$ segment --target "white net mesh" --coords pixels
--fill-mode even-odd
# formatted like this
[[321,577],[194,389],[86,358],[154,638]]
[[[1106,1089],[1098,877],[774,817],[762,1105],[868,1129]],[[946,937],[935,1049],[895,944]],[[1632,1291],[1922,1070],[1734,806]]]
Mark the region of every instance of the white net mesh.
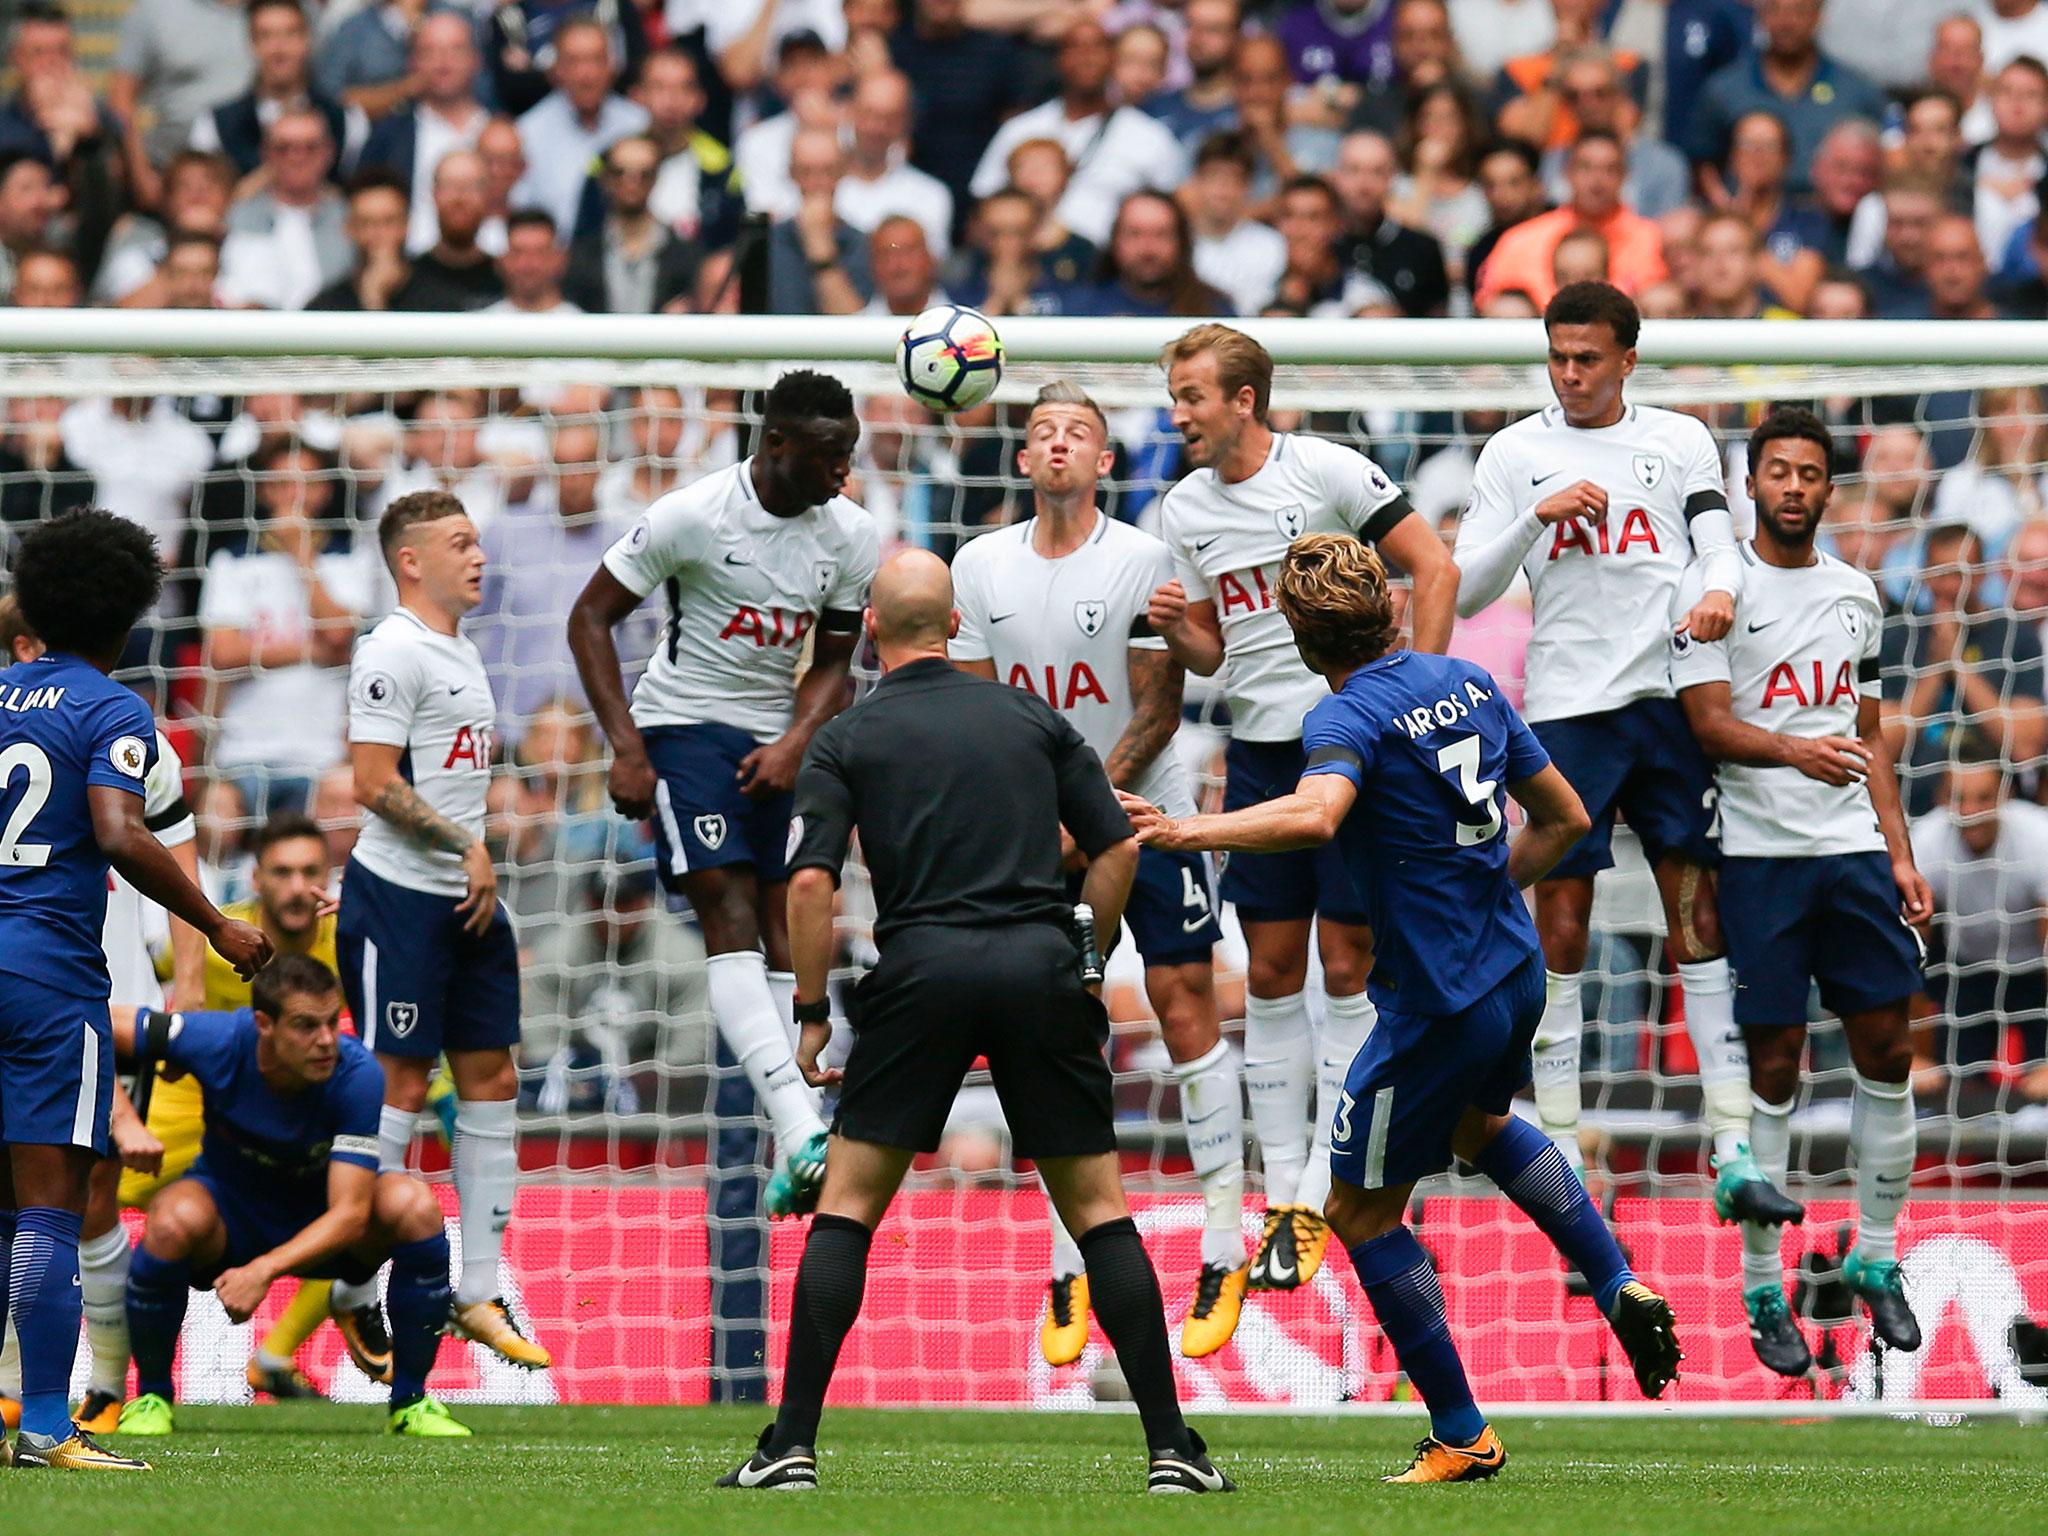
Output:
[[[775,1373],[800,1232],[759,1224],[760,1152],[745,1079],[719,1061],[696,929],[652,894],[647,836],[608,811],[601,740],[583,712],[561,621],[604,547],[653,497],[745,452],[751,396],[782,370],[771,362],[0,355],[8,427],[0,455],[0,540],[50,512],[94,499],[156,531],[177,575],[131,660],[189,766],[208,880],[224,900],[248,894],[247,837],[268,809],[303,802],[345,852],[354,815],[341,765],[346,640],[391,602],[370,531],[391,496],[432,485],[453,489],[482,524],[493,561],[487,606],[471,621],[499,695],[501,751],[491,833],[525,956],[521,1187],[506,1281],[558,1363],[546,1377],[520,1378],[450,1346],[442,1367],[451,1395],[663,1402],[756,1393]],[[2048,813],[2039,807],[2048,430],[2040,367],[1856,367],[1644,368],[1631,397],[1699,410],[1725,442],[1741,526],[1741,441],[1764,399],[1820,401],[1841,442],[1831,548],[1880,580],[1897,635],[1886,687],[1904,733],[1908,806],[1947,858],[1940,961],[1921,1007],[1920,1169],[1901,1235],[1910,1286],[1930,1341],[1918,1356],[1877,1355],[1831,1275],[1855,1204],[1845,1155],[1850,1072],[1839,1029],[1816,1014],[1811,1071],[1794,1120],[1793,1186],[1813,1207],[1785,1257],[1828,1367],[1816,1387],[1788,1387],[1756,1366],[1740,1308],[1738,1237],[1710,1218],[1697,1087],[1652,885],[1624,833],[1621,868],[1601,879],[1588,975],[1584,1095],[1593,1180],[1639,1270],[1674,1299],[1688,1356],[1681,1400],[1730,1401],[1812,1390],[1851,1398],[1980,1397],[2045,1404],[2034,1318],[2048,1318],[2048,1055],[2043,1046]],[[1116,1391],[1098,1339],[1078,1366],[1049,1369],[1036,1349],[1049,1243],[1037,1184],[1014,1168],[986,1090],[971,1078],[941,1157],[922,1160],[876,1247],[865,1318],[843,1355],[835,1401],[1073,1403]],[[1634,1387],[1589,1299],[1571,1294],[1544,1240],[1483,1182],[1450,1176],[1422,1187],[1418,1231],[1444,1272],[1454,1328],[1482,1401],[1635,1399]],[[1274,400],[1284,422],[1372,453],[1431,519],[1455,517],[1486,434],[1548,399],[1540,369],[1487,365],[1283,369]],[[952,550],[1015,512],[1017,411],[965,433],[921,416],[871,357],[828,366],[856,390],[865,424],[856,490],[890,541]],[[1232,1346],[1181,1371],[1195,1404],[1377,1400],[1398,1391],[1393,1358],[1337,1255],[1303,1292],[1254,1297]],[[1165,1055],[1127,944],[1110,979],[1118,1121],[1129,1180],[1176,1318],[1194,1285],[1201,1214]],[[1178,462],[1154,367],[1033,363],[1014,367],[999,398],[1014,405],[1054,373],[1079,380],[1109,407],[1120,454],[1106,505],[1145,526]],[[1954,521],[1975,529],[1969,689],[1934,651],[1927,529]],[[2006,763],[1995,839],[1950,832],[1946,765],[1975,737]],[[196,1304],[183,1368],[187,1396],[236,1396],[250,1336]],[[1519,691],[1528,604],[1513,595],[1460,629],[1457,646]],[[266,555],[304,519],[324,542],[315,568],[350,621],[315,625],[300,582],[278,583]],[[1212,790],[1221,772],[1213,690],[1191,687],[1179,749]],[[1243,950],[1233,928],[1216,961],[1227,1034],[1241,1029]],[[851,976],[870,958],[864,883],[847,886],[843,960]],[[325,1338],[306,1361],[343,1396],[374,1394]],[[254,664],[229,673],[211,663],[225,631],[256,639]],[[628,660],[652,644],[652,618],[621,633]]]

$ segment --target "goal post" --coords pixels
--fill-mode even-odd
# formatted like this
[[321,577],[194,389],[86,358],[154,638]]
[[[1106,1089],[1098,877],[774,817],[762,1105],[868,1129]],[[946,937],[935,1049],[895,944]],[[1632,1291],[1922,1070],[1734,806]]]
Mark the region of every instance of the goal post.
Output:
[[[312,519],[339,593],[369,622],[391,598],[374,558],[374,517],[396,493],[442,485],[471,505],[495,559],[487,608],[472,622],[501,702],[491,832],[525,955],[521,1184],[506,1283],[558,1362],[544,1378],[521,1378],[452,1343],[441,1366],[452,1399],[701,1402],[775,1385],[802,1226],[760,1226],[749,1128],[713,1107],[747,1102],[744,1079],[719,1064],[694,931],[654,888],[644,837],[608,812],[601,741],[582,712],[561,636],[566,601],[649,498],[748,452],[761,391],[788,365],[821,367],[848,382],[863,416],[857,487],[888,541],[952,551],[1017,510],[1020,407],[1049,378],[1072,378],[1105,405],[1119,449],[1106,507],[1148,527],[1178,459],[1156,357],[1183,320],[999,319],[1009,364],[992,419],[961,427],[923,415],[894,384],[892,317],[537,317],[0,310],[0,565],[25,524],[91,497],[151,527],[174,573],[131,661],[186,760],[216,894],[246,892],[245,841],[266,804],[298,797],[347,844],[335,653],[225,676],[206,665],[209,629],[252,625],[303,636],[306,624],[254,577],[273,520]],[[1996,757],[2013,834],[1956,887],[1991,910],[1956,915],[1924,1008],[1919,1170],[1901,1232],[1909,1286],[1929,1338],[1919,1356],[1876,1353],[1833,1278],[1855,1198],[1846,1154],[1850,1071],[1838,1028],[1820,1019],[1794,1125],[1793,1182],[1812,1214],[1785,1242],[1786,1276],[1828,1369],[1811,1388],[1769,1378],[1751,1357],[1740,1301],[1740,1238],[1711,1219],[1696,1079],[1653,892],[1638,854],[1601,879],[1588,972],[1584,1096],[1594,1184],[1641,1273],[1673,1297],[1687,1354],[1680,1404],[1753,1413],[1817,1390],[1834,1411],[1889,1411],[1924,1400],[2030,1413],[2048,1408],[2048,1097],[2040,936],[2048,910],[2027,852],[2042,766],[2038,649],[1997,669]],[[1742,443],[1765,401],[1821,402],[1841,445],[1832,548],[1874,574],[1905,642],[1929,632],[1923,548],[1930,527],[1970,525],[1982,603],[2040,641],[2029,555],[2048,492],[2048,327],[1999,323],[1648,321],[1630,399],[1696,411],[1724,446],[1740,525]],[[876,1245],[865,1316],[846,1345],[835,1402],[1078,1407],[1115,1398],[1120,1384],[1099,1333],[1081,1363],[1053,1371],[1036,1353],[1049,1244],[1037,1183],[1015,1167],[985,1086],[971,1079],[941,1160],[922,1159]],[[1455,518],[1486,434],[1549,401],[1540,322],[1244,320],[1277,359],[1273,406],[1282,423],[1369,451],[1433,520]],[[1482,1403],[1625,1411],[1637,1395],[1608,1332],[1537,1233],[1482,1180],[1452,1173],[1418,1191],[1416,1229],[1443,1272],[1453,1327]],[[1398,1399],[1392,1356],[1337,1253],[1310,1288],[1252,1298],[1235,1343],[1210,1361],[1180,1362],[1185,1395],[1197,1408],[1318,1408]],[[1126,944],[1110,981],[1119,1140],[1135,1207],[1176,1319],[1195,1282],[1201,1215],[1169,1067]],[[196,1297],[182,1370],[187,1398],[237,1397],[251,1336]],[[1962,733],[1948,707],[1908,731],[1907,795],[1936,831]],[[1511,596],[1459,630],[1459,646],[1519,692],[1527,604]],[[1220,774],[1219,694],[1194,678],[1178,749],[1208,788]],[[841,987],[872,958],[867,891],[856,869],[842,912]],[[1234,930],[1217,957],[1227,1033],[1241,1030],[1243,950]],[[328,1338],[308,1362],[341,1396],[375,1396]],[[645,615],[620,629],[629,670],[657,638]],[[1933,674],[1906,642],[1894,695]],[[446,1199],[445,1154],[427,1137],[416,1154]]]

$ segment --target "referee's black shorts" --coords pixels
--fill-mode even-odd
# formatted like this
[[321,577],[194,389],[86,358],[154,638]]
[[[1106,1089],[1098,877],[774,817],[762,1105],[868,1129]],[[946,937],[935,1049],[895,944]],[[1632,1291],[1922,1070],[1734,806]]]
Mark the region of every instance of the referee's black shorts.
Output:
[[1075,942],[1064,929],[1049,924],[1022,924],[997,928],[919,927],[892,935],[854,994],[855,1042],[847,1063],[833,1131],[848,1138],[914,1151],[935,1151],[962,1080],[978,1056],[986,1056],[1017,1156],[1033,1159],[1114,1152],[1111,1075],[1104,1053],[1109,1031],[1106,1011],[1078,979]]

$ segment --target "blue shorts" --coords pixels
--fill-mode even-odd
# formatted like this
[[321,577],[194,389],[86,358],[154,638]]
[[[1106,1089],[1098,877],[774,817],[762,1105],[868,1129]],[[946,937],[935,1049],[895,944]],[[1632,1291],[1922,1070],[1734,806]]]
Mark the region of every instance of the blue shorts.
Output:
[[[1321,848],[1264,854],[1230,853],[1223,862],[1221,896],[1236,906],[1241,921],[1287,921],[1319,916],[1338,922],[1364,926],[1368,916],[1334,841]],[[1225,811],[1237,810],[1291,793],[1298,787],[1306,759],[1300,742],[1267,743],[1230,740],[1226,747]]]
[[1711,833],[1714,780],[1711,766],[1699,748],[1680,705],[1673,699],[1647,698],[1605,712],[1531,724],[1531,729],[1583,802],[1593,826],[1559,862],[1547,878],[1589,877],[1612,866],[1611,837],[1617,808],[1640,839],[1652,866],[1674,854],[1711,868],[1720,857]]
[[[1200,853],[1172,852],[1144,846],[1123,917],[1146,967],[1210,962],[1212,947],[1222,939],[1215,913],[1215,899],[1205,857]],[[1078,901],[1083,877],[1077,874],[1069,877],[1070,894]]]
[[11,972],[0,972],[0,1144],[82,1146],[104,1156],[107,1150],[115,1069],[109,1009],[106,999],[83,998]]
[[[327,1211],[325,1205],[267,1199],[210,1170],[202,1158],[184,1176],[207,1190],[219,1213],[226,1241],[220,1261],[210,1272],[192,1271],[194,1289],[209,1289],[219,1274],[244,1265],[289,1241]],[[381,1266],[343,1253],[292,1271],[301,1278],[338,1280],[360,1285],[374,1277]]]
[[1531,1079],[1531,1046],[1545,1006],[1544,965],[1537,952],[1462,1012],[1445,1015],[1410,1014],[1381,1000],[1377,1023],[1351,1064],[1332,1127],[1331,1167],[1334,1178],[1366,1190],[1395,1187],[1447,1169],[1452,1161],[1452,1136],[1468,1107],[1492,1114],[1506,1114],[1515,1093]]
[[1823,1004],[1835,1014],[1857,1013],[1900,1002],[1925,989],[1921,944],[1900,915],[1900,897],[1886,853],[1872,852],[1810,857],[1737,856],[1724,859],[1720,875],[1720,918],[1736,983],[1734,1013],[1737,1024],[1758,1027],[1800,1025],[1807,1020],[1810,987],[1817,982]]
[[445,1051],[476,1051],[515,1046],[520,1038],[519,958],[514,931],[501,901],[485,934],[470,934],[456,908],[461,898],[414,890],[379,877],[352,859],[346,869],[336,930],[336,947],[345,998],[363,1044],[383,1055],[432,1059]]
[[657,774],[655,827],[659,871],[668,890],[680,892],[682,877],[693,871],[743,864],[753,866],[757,881],[768,886],[786,881],[793,793],[756,799],[742,792],[737,777],[740,761],[763,744],[744,731],[721,724],[647,727],[642,736]]

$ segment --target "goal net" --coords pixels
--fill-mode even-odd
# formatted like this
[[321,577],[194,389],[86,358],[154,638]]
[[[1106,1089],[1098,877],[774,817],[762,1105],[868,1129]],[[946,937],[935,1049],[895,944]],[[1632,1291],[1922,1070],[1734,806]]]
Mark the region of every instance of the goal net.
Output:
[[[344,858],[356,819],[342,765],[347,641],[393,601],[372,532],[381,507],[407,490],[452,489],[480,523],[492,559],[484,608],[468,623],[490,665],[500,713],[490,835],[524,956],[524,1043],[519,1053],[522,1183],[507,1248],[505,1289],[557,1360],[552,1372],[525,1377],[451,1342],[436,1381],[452,1399],[682,1402],[755,1397],[774,1387],[802,1229],[759,1220],[767,1139],[744,1078],[721,1053],[706,1003],[701,936],[655,885],[648,834],[609,812],[603,742],[583,709],[562,621],[606,545],[654,497],[748,453],[761,391],[792,359],[827,368],[854,388],[864,422],[854,489],[890,544],[952,552],[1029,504],[1015,468],[1024,401],[1055,375],[1088,387],[1108,411],[1118,449],[1105,510],[1148,528],[1182,464],[1154,357],[1171,323],[1007,321],[1012,363],[992,419],[965,429],[924,416],[894,384],[891,321],[498,321],[418,317],[33,315],[0,316],[0,555],[35,520],[92,501],[147,525],[175,572],[123,675],[149,697],[186,764],[205,877],[219,900],[250,895],[249,840],[266,814],[303,805]],[[1879,1408],[1928,1399],[2048,1408],[2048,810],[2043,810],[2043,621],[2048,618],[2048,351],[2013,328],[1671,323],[1650,328],[1630,399],[1695,411],[1726,445],[1731,499],[1744,528],[1743,440],[1767,401],[1815,403],[1837,430],[1838,478],[1826,547],[1877,581],[1889,612],[1885,690],[1916,840],[1943,904],[1926,996],[1915,1005],[1920,1159],[1900,1237],[1910,1296],[1929,1337],[1916,1356],[1881,1352],[1836,1277],[1855,1207],[1847,1150],[1851,1069],[1839,1026],[1814,1006],[1810,1067],[1793,1122],[1792,1186],[1811,1214],[1783,1243],[1787,1279],[1822,1369],[1805,1384],[1770,1377],[1752,1357],[1740,1295],[1740,1235],[1712,1220],[1698,1085],[1652,881],[1627,830],[1598,889],[1585,996],[1584,1124],[1590,1181],[1639,1271],[1674,1301],[1687,1359],[1676,1401],[1726,1406],[1818,1397]],[[1078,1364],[1053,1370],[1038,1355],[1050,1246],[1043,1198],[980,1075],[967,1082],[940,1155],[921,1159],[875,1243],[864,1315],[842,1355],[835,1402],[1084,1406],[1122,1392],[1099,1332]],[[1277,424],[1366,450],[1448,534],[1488,433],[1548,402],[1540,328],[1515,322],[1258,322],[1279,358]],[[1419,1187],[1412,1217],[1437,1265],[1477,1396],[1490,1404],[1639,1402],[1611,1334],[1540,1235],[1484,1181],[1455,1172]],[[1337,1251],[1307,1288],[1251,1296],[1234,1343],[1207,1361],[1178,1361],[1186,1399],[1199,1408],[1387,1402],[1406,1396],[1391,1353]],[[1128,943],[1108,980],[1119,1143],[1134,1203],[1176,1321],[1196,1281],[1202,1215],[1168,1062]],[[251,1331],[196,1297],[181,1365],[187,1399],[238,1399],[252,1341],[290,1294],[281,1286]],[[1455,645],[1519,695],[1529,607],[1521,590],[1459,627]],[[1218,691],[1192,677],[1176,749],[1211,793],[1222,773]],[[872,960],[869,893],[856,869],[841,912],[841,986]],[[1226,1034],[1241,1034],[1244,947],[1234,922],[1215,955]],[[328,1332],[303,1363],[339,1397],[375,1398]],[[620,629],[629,673],[655,642],[653,607]],[[414,1156],[453,1208],[444,1145],[424,1135]],[[293,550],[307,547],[328,618],[315,622]],[[1244,1217],[1249,1239],[1263,1207],[1255,1165]]]

